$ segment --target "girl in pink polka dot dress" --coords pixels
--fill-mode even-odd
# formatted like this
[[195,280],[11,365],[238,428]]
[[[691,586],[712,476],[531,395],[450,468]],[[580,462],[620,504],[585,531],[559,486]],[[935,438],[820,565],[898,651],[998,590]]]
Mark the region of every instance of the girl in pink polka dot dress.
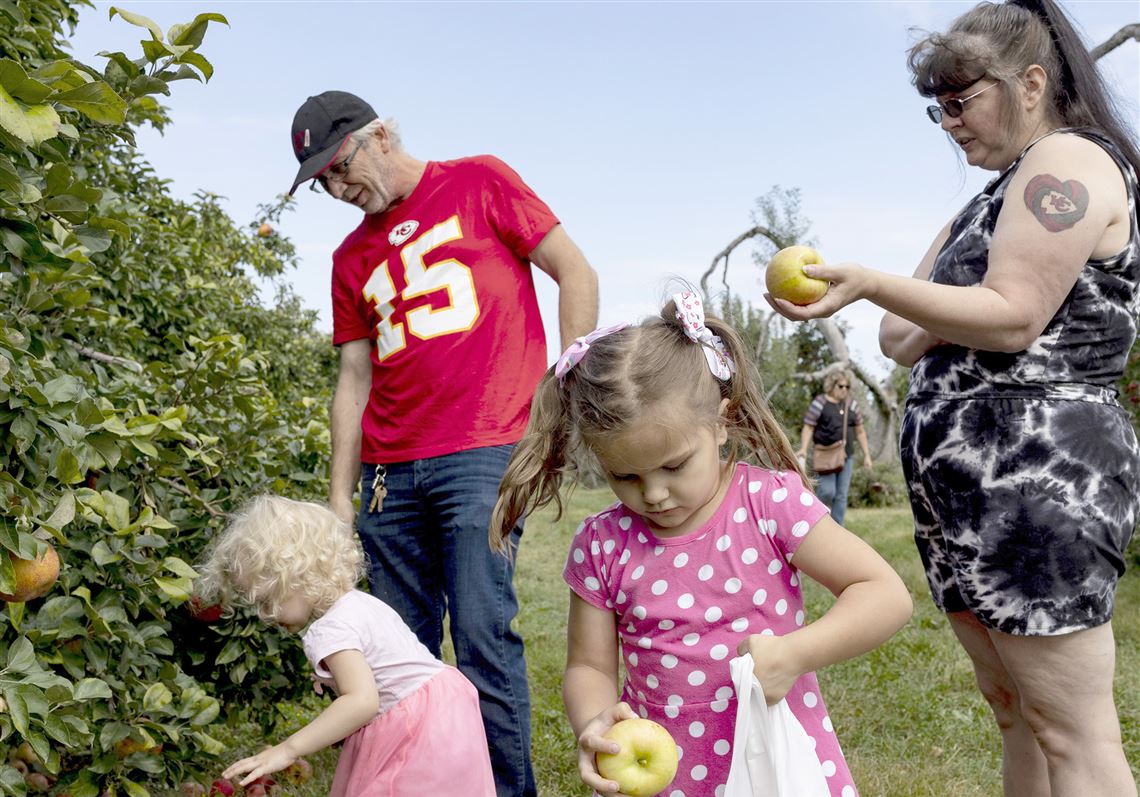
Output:
[[[832,796],[853,797],[857,794],[815,676],[815,669],[864,653],[888,639],[911,616],[910,596],[898,576],[872,548],[834,522],[807,486],[789,442],[769,409],[740,337],[724,321],[704,316],[699,297],[689,292],[675,295],[656,319],[598,330],[574,343],[538,386],[529,427],[506,471],[492,525],[492,543],[502,549],[516,518],[559,498],[561,481],[582,446],[595,456],[619,501],[583,522],[573,538],[564,576],[571,589],[564,696],[569,720],[577,736],[582,781],[602,795],[620,794],[618,785],[597,773],[595,753],[618,752],[619,745],[602,737],[616,721],[641,715],[666,726],[679,746],[680,761],[676,777],[662,794],[671,797],[722,796],[730,767],[736,712],[729,662],[737,654],[750,653],[769,705],[784,698],[812,741]],[[809,623],[802,606],[801,573],[816,579],[837,596],[825,615]],[[618,701],[619,657],[627,672]],[[746,455],[768,466],[737,461]]]

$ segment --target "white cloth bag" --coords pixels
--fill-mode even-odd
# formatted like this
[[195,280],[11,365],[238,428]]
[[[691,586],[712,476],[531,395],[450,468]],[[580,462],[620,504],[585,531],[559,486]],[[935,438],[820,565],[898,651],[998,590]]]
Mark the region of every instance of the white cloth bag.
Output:
[[731,766],[724,797],[829,797],[830,791],[812,741],[784,699],[773,706],[767,705],[761,685],[754,673],[753,659],[749,653],[729,661],[731,674],[738,701]]

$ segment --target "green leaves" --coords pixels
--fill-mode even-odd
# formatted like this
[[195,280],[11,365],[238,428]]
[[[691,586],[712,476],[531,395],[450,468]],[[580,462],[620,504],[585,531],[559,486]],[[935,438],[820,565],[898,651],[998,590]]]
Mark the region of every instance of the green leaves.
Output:
[[[194,587],[194,563],[229,511],[251,494],[265,489],[310,499],[318,494],[329,453],[327,412],[336,359],[327,335],[314,330],[315,316],[282,284],[276,305],[260,301],[258,278],[275,279],[293,263],[293,250],[284,235],[267,242],[230,218],[215,195],[180,200],[132,147],[132,124],[167,121],[159,103],[178,79],[210,79],[214,69],[199,50],[206,30],[226,18],[207,13],[163,32],[152,20],[116,9],[110,13],[146,31],[140,53],[107,53],[102,72],[80,63],[60,46],[62,32],[74,18],[74,6],[57,0],[0,0],[0,144],[0,307],[0,440],[0,591],[16,583],[12,557],[33,558],[50,535],[63,563],[59,580],[45,598],[0,606],[0,696],[10,708],[0,712],[0,738],[10,747],[26,739],[60,778],[56,789],[81,797],[103,793],[165,793],[223,747],[209,734],[225,703],[272,717],[272,704],[304,688],[303,655],[296,643],[242,612],[207,626],[183,608]],[[23,781],[12,781],[0,763],[0,793],[19,792]],[[149,746],[119,757],[114,744],[129,738]],[[263,211],[276,222],[287,205],[280,202]]]
[[59,132],[60,118],[54,109],[46,105],[28,106],[16,100],[4,88],[0,87],[0,127],[24,143],[30,145],[37,145],[55,136]]
[[52,95],[52,101],[78,111],[94,122],[105,124],[120,124],[125,120],[127,104],[111,87],[102,81],[95,80],[79,87]]
[[[223,15],[216,13],[198,14],[192,22],[172,25],[164,38],[161,28],[149,18],[111,6],[109,19],[117,15],[131,24],[146,29],[150,34],[150,39],[140,41],[145,61],[154,67],[147,77],[151,79],[142,82],[136,74],[132,75],[131,92],[137,96],[156,93],[170,94],[165,84],[169,81],[191,78],[201,80],[199,72],[207,82],[213,75],[213,67],[206,58],[195,50],[202,44],[209,22],[229,24]],[[103,54],[112,58],[123,72],[129,75],[136,69],[125,64],[125,56],[117,54]]]
[[163,36],[161,29],[155,22],[144,16],[130,12],[124,10],[116,7],[110,7],[108,19],[112,19],[117,15],[129,23],[133,25],[147,29],[151,34],[153,40],[162,42]]

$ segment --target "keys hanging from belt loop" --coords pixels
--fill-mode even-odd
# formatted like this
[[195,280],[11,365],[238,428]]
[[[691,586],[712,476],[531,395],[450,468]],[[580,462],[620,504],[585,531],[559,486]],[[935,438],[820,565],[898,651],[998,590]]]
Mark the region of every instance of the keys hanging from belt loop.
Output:
[[386,468],[382,465],[377,465],[372,483],[373,494],[368,507],[368,511],[377,513],[382,512],[382,507],[383,501],[387,494],[387,489],[385,485],[386,473]]

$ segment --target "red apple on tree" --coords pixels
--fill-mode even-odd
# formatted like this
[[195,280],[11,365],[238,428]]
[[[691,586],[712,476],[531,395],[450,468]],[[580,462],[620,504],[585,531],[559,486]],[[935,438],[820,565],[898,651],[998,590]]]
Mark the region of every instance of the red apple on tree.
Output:
[[204,623],[209,624],[216,622],[222,617],[224,610],[224,606],[220,603],[206,605],[200,596],[196,595],[192,595],[189,600],[187,606],[190,613],[194,618]]

